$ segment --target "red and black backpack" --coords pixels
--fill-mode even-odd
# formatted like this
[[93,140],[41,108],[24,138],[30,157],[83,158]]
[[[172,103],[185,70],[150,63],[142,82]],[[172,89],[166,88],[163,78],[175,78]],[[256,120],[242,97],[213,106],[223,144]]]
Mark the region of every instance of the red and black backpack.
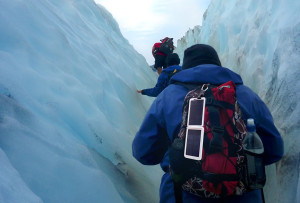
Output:
[[[181,189],[198,196],[205,198],[219,198],[232,195],[241,195],[248,190],[245,182],[246,162],[242,142],[247,133],[246,126],[243,120],[240,108],[238,104],[235,91],[237,86],[231,81],[218,86],[210,85],[205,85],[194,88],[188,87],[184,84],[180,84],[192,90],[188,92],[184,100],[182,120],[181,127],[178,135],[173,141],[169,151],[170,165],[170,172],[174,182],[175,194],[176,200],[180,200]],[[193,160],[184,157],[184,150],[187,125],[187,118],[189,106],[189,102],[191,98],[200,98],[205,96],[206,100],[204,122],[204,135],[202,155],[202,160]]]
[[157,43],[157,46],[155,46],[155,49],[154,53],[160,52],[166,54],[164,55],[168,55],[172,53],[173,53],[174,47],[173,42],[173,38],[170,38],[166,37],[160,41],[162,42],[161,43]]

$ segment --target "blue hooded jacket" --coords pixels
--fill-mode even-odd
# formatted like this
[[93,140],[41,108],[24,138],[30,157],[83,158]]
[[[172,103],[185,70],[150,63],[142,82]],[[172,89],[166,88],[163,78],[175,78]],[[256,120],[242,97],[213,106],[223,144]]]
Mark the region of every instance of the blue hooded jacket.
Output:
[[143,89],[142,92],[143,95],[151,96],[152,97],[156,97],[167,87],[169,83],[170,77],[169,75],[176,72],[181,71],[181,66],[177,65],[173,65],[171,66],[170,66],[165,69],[163,69],[162,73],[159,75],[156,86],[152,88],[147,89]]
[[[179,132],[180,126],[182,119],[182,110],[184,98],[188,91],[185,87],[176,84],[177,81],[186,83],[203,84],[208,83],[217,85],[222,84],[231,80],[237,85],[236,88],[237,99],[243,114],[243,119],[252,118],[255,120],[257,131],[263,142],[264,146],[264,160],[265,164],[271,164],[281,159],[283,155],[283,141],[278,131],[274,125],[272,116],[263,101],[251,90],[247,87],[243,85],[243,81],[239,75],[226,68],[210,64],[205,64],[183,70],[172,77],[169,86],[156,98],[146,115],[142,124],[133,141],[132,146],[133,156],[141,163],[147,165],[153,165],[160,164],[162,169],[165,173],[162,178],[160,189],[160,202],[175,202],[173,182],[168,172],[169,163],[168,148],[172,140],[176,137]],[[183,202],[217,203],[222,202],[228,202],[233,203],[237,202],[250,203],[262,203],[261,190],[255,190],[242,196],[235,196],[222,199],[204,199],[190,194],[183,191]]]

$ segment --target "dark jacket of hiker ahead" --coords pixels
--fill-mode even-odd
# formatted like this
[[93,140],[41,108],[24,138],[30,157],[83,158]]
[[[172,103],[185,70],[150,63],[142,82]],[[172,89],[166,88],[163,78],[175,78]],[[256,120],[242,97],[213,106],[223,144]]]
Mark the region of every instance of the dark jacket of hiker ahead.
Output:
[[[239,75],[226,68],[221,67],[218,57],[206,58],[199,56],[187,55],[185,53],[183,64],[183,70],[172,77],[170,84],[155,100],[149,110],[133,142],[132,147],[133,155],[141,164],[150,165],[160,164],[162,169],[165,173],[162,178],[160,189],[160,202],[166,203],[170,202],[175,203],[173,181],[169,173],[169,164],[168,149],[170,142],[178,133],[182,119],[182,109],[184,98],[188,91],[185,87],[176,84],[177,81],[187,83],[201,84],[205,83],[216,84],[222,84],[231,80],[237,85],[236,90],[237,98],[243,113],[243,119],[252,118],[256,121],[257,131],[261,138],[264,144],[264,160],[265,164],[271,164],[281,159],[283,155],[283,142],[281,137],[273,122],[273,119],[268,109],[261,99],[250,89],[243,85],[243,81]],[[183,191],[183,202],[188,202],[213,203],[226,202],[235,203],[239,202],[248,203],[262,203],[262,198],[260,190],[255,190],[242,196],[234,196],[221,199],[204,199],[190,194]]]
[[174,66],[169,66],[168,68],[164,69],[163,70],[161,74],[160,74],[158,78],[157,83],[154,88],[144,89],[142,90],[141,94],[153,97],[157,97],[168,85],[170,78],[171,74],[181,71],[181,66],[177,65],[172,65]]

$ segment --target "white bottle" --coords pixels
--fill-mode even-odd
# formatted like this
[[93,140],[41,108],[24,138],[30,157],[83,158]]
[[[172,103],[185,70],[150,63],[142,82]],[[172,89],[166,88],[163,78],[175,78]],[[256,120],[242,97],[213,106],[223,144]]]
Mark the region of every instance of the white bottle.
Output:
[[255,154],[263,154],[264,150],[263,144],[259,136],[256,132],[256,127],[254,123],[254,119],[250,118],[247,121],[247,131],[248,131],[246,136],[243,142],[244,150]]
[[263,187],[265,183],[266,179],[264,162],[263,157],[264,149],[262,140],[256,132],[256,127],[252,118],[251,118],[247,120],[247,134],[243,142],[243,144],[246,156],[247,162],[247,170],[246,185],[248,185],[249,189],[259,189]]

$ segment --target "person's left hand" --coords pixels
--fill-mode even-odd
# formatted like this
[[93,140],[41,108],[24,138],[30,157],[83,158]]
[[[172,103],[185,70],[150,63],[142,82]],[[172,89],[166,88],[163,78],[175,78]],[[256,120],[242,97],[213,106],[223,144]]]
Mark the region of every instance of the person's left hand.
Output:
[[135,90],[137,91],[135,92],[142,93],[142,90]]

